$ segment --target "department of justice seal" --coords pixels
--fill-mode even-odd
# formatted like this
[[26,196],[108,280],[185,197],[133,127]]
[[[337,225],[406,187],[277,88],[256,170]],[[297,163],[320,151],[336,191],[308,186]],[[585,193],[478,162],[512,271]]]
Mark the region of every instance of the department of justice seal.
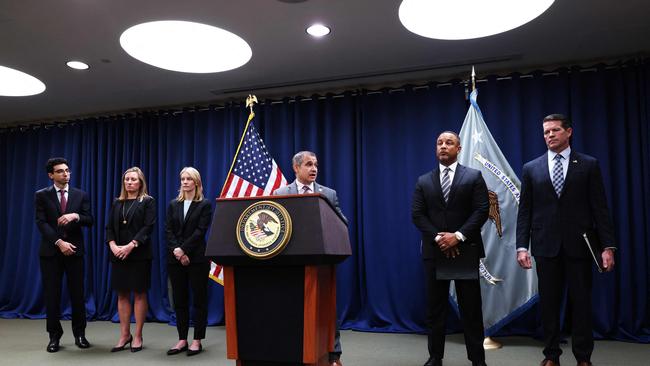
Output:
[[258,259],[268,259],[280,253],[284,248],[290,239],[292,226],[289,214],[283,206],[273,201],[260,201],[251,205],[245,209],[238,220],[237,229],[237,239],[240,246],[245,253],[249,256]]

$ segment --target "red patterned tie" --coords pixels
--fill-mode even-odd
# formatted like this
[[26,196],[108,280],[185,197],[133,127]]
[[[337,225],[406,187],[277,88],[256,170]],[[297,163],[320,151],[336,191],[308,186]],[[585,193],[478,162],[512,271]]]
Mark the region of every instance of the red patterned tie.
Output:
[[60,200],[61,212],[62,214],[65,213],[67,206],[67,201],[65,195],[65,190],[62,189],[58,192],[60,192]]

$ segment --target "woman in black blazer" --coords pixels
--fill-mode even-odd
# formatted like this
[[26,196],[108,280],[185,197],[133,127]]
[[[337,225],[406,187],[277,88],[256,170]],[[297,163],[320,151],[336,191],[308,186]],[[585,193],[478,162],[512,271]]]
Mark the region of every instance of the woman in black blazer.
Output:
[[[142,171],[137,167],[133,167],[126,170],[122,177],[122,186],[120,196],[113,202],[106,227],[106,240],[110,248],[111,272],[111,288],[118,293],[118,311],[120,323],[120,337],[116,346],[112,348],[111,352],[123,351],[128,343],[132,353],[142,350],[142,331],[148,309],[147,292],[151,283],[151,267],[152,259],[151,236],[156,219],[155,201],[148,193],[145,177]],[[133,309],[135,313],[136,327],[134,337],[130,332],[130,320]],[[131,305],[131,292],[134,296],[134,306]]]
[[[204,255],[206,246],[205,236],[210,224],[212,211],[211,203],[204,198],[200,173],[194,167],[185,167],[180,173],[181,184],[178,197],[170,202],[167,210],[165,227],[168,251],[168,272],[172,287],[173,297],[179,340],[172,348],[167,351],[167,355],[174,355],[186,351],[188,357],[202,352],[201,340],[205,337],[207,318],[207,289],[210,264]],[[192,344],[188,345],[187,339],[189,326],[189,291],[190,287],[193,295],[193,317],[195,325]]]

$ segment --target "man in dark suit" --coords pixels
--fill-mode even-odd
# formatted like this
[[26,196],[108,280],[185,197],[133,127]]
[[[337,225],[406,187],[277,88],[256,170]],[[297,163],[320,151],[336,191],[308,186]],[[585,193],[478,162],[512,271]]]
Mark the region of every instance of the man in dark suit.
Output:
[[571,150],[570,141],[573,132],[570,120],[562,114],[552,114],[543,119],[543,134],[549,152],[524,165],[522,175],[522,184],[517,226],[517,259],[521,267],[528,269],[532,268],[532,261],[528,251],[529,243],[536,262],[545,347],[543,352],[545,357],[541,364],[545,366],[559,365],[559,359],[562,352],[559,346],[561,326],[560,315],[564,290],[567,285],[572,319],[572,350],[579,366],[591,365],[590,359],[593,349],[591,292],[592,286],[592,259],[583,237],[585,232],[595,229],[605,249],[602,254],[603,267],[610,272],[614,266],[614,243],[613,226],[609,216],[602,178],[598,162],[595,158]]
[[93,222],[88,195],[81,190],[69,186],[70,172],[67,162],[64,158],[53,158],[48,160],[46,167],[47,174],[54,184],[35,193],[35,220],[42,237],[39,253],[47,321],[46,328],[50,338],[46,351],[56,353],[59,349],[59,343],[63,330],[59,320],[61,312],[60,308],[63,273],[66,275],[72,308],[72,327],[75,343],[80,348],[87,348],[91,346],[85,336],[86,316],[84,293],[84,244],[81,226],[92,226]]
[[445,262],[447,266],[454,266],[454,259],[460,255],[468,256],[473,271],[469,277],[464,275],[457,277],[470,279],[455,279],[455,284],[464,332],[468,358],[474,366],[485,366],[485,354],[483,346],[484,336],[481,295],[478,274],[479,259],[485,256],[481,234],[481,228],[488,217],[489,204],[486,184],[480,172],[457,163],[457,157],[461,149],[459,137],[455,132],[445,131],[437,138],[436,156],[439,162],[439,167],[430,172],[419,177],[416,184],[412,205],[412,220],[422,234],[422,254],[426,275],[427,297],[428,348],[430,357],[424,366],[441,366],[444,355],[445,333],[445,322],[448,303],[450,280],[446,278],[442,279],[436,267]]
[[[336,191],[332,189],[316,183],[318,168],[318,162],[315,153],[308,151],[300,151],[293,156],[292,163],[292,167],[296,175],[296,179],[288,185],[275,190],[274,195],[307,194],[319,193],[325,196],[334,207],[336,211],[344,222],[348,223],[347,219],[343,214],[340,208]],[[329,355],[329,361],[331,366],[343,366],[340,358],[342,351],[340,340],[339,324],[337,323],[335,334],[335,339],[334,350]]]

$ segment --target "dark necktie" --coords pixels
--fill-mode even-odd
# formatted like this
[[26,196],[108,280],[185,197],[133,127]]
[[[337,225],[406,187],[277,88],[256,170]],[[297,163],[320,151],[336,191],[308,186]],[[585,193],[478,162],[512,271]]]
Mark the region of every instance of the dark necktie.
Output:
[[564,182],[563,169],[561,159],[563,159],[563,155],[557,154],[554,158],[555,163],[553,169],[552,183],[558,197],[559,197],[562,191]]
[[59,189],[60,195],[60,202],[61,212],[62,214],[66,212],[67,204],[67,200],[65,196],[65,190],[61,189],[60,191]]
[[450,189],[451,181],[449,176],[449,172],[452,170],[448,167],[446,168],[445,168],[443,172],[444,172],[441,182],[441,186],[443,194],[444,200],[446,202],[448,201]]
[[302,189],[302,194],[306,194],[309,193],[310,189],[310,187],[308,186],[303,186]]

